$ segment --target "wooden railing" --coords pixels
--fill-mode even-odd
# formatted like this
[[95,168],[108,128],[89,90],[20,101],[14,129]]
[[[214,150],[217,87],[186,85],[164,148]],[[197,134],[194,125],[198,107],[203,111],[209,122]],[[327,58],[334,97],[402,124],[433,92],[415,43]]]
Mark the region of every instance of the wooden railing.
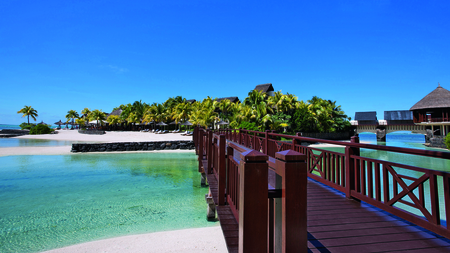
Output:
[[[234,134],[227,136],[223,134],[214,134],[203,129],[196,129],[194,133],[194,142],[199,153],[199,157],[205,157],[212,161],[203,169],[204,173],[214,176],[218,183],[218,205],[229,205],[231,211],[239,225],[239,252],[307,252],[306,205],[306,187],[307,183],[306,156],[295,151],[289,150],[275,153],[275,159],[269,159],[267,155],[252,148],[248,148],[230,140],[246,136]],[[250,146],[260,148],[262,146],[253,146],[252,138],[239,140]],[[269,173],[275,174],[279,179],[269,183]],[[282,198],[279,205],[274,205],[274,198]],[[228,143],[225,137],[229,138]]]
[[[275,157],[277,152],[288,150],[293,150],[306,155],[307,168],[309,177],[344,193],[347,197],[360,201],[364,201],[370,204],[438,234],[450,239],[450,173],[441,171],[402,164],[394,161],[387,161],[360,156],[360,148],[392,152],[417,156],[450,160],[450,152],[444,152],[384,146],[359,143],[358,137],[352,137],[351,142],[344,142],[323,140],[265,132],[250,131],[241,129],[237,130],[226,129],[215,132],[219,134],[223,134],[234,141],[249,148],[257,148],[270,157]],[[318,142],[337,145],[345,148],[344,154],[301,145],[300,142],[307,142],[314,143]]]

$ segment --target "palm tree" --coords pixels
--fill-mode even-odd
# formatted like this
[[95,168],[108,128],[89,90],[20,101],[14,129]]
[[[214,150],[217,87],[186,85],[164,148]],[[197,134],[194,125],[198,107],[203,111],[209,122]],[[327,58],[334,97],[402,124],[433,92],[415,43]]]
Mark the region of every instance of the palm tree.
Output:
[[107,122],[111,125],[114,125],[114,129],[116,129],[117,125],[118,124],[122,121],[121,120],[119,116],[117,115],[112,115],[107,118]]
[[228,119],[228,113],[231,108],[232,104],[232,102],[228,99],[223,99],[225,100],[221,100],[218,104],[218,107],[220,111],[221,117],[222,115],[221,119],[224,120]]
[[81,118],[77,118],[75,121],[75,123],[79,125],[80,127],[80,128],[84,126],[86,121],[84,120],[86,119]]
[[180,121],[184,121],[185,122],[190,116],[193,110],[191,105],[192,104],[183,102],[178,104],[177,104],[175,108],[173,109],[172,116],[176,123],[177,125]]
[[89,116],[90,120],[96,120],[97,122],[97,126],[99,125],[99,121],[100,121],[100,125],[103,125],[103,122],[106,118],[106,114],[100,110],[96,109],[92,111]]
[[74,120],[75,118],[79,118],[79,114],[74,110],[69,110],[67,115],[65,116],[67,120],[73,119],[72,120],[72,130],[73,128]]
[[30,124],[29,120],[30,116],[32,117],[34,121],[36,121],[36,117],[38,117],[38,114],[36,110],[30,106],[26,106],[25,104],[24,108],[23,108],[17,112],[18,114],[22,113],[23,114],[22,118],[23,117],[27,116],[28,118],[28,124]]
[[135,127],[136,123],[140,123],[140,118],[137,113],[131,112],[128,116],[128,118],[126,119],[128,122],[133,124],[133,129],[131,130],[135,130]]
[[151,106],[145,111],[144,116],[143,122],[147,122],[146,123],[154,121],[154,123],[158,122],[162,122],[166,120],[168,115],[167,116],[166,108],[161,104],[154,104]]
[[86,118],[89,114],[91,112],[90,109],[86,107],[87,108],[85,108],[81,111],[82,117]]

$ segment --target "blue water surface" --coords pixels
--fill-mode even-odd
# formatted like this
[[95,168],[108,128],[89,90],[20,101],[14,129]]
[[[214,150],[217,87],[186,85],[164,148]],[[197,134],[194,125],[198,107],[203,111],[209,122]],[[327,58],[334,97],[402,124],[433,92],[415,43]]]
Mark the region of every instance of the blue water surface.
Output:
[[0,252],[36,252],[104,238],[151,232],[218,225],[206,221],[206,208],[204,197],[208,189],[200,187],[200,176],[197,170],[197,160],[194,152],[173,153],[149,152],[145,153],[111,154],[84,154],[53,156],[16,156],[0,157]]

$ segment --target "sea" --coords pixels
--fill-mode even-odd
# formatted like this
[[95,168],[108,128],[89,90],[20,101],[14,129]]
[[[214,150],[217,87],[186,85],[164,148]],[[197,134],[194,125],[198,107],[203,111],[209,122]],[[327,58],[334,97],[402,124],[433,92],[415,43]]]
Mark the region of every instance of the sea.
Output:
[[202,186],[195,152],[172,153],[148,152],[147,153],[48,155],[24,155],[0,157],[0,252],[38,252],[96,240],[128,235],[202,227],[217,226],[218,221],[208,222],[206,218],[206,204],[204,197],[208,192],[208,188]]
[[0,130],[5,129],[16,129],[20,130],[21,129],[19,125],[2,124],[0,124],[0,125]]
[[[19,130],[21,129],[19,125],[5,124],[0,124],[0,130],[5,129],[12,129]],[[49,126],[52,128],[56,128],[58,126],[54,125]]]

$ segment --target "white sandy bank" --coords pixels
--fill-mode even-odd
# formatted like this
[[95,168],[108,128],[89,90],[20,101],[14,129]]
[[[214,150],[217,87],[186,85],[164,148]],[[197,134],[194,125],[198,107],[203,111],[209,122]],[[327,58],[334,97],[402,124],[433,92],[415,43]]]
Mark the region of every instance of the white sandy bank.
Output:
[[114,238],[90,242],[48,251],[45,253],[86,253],[90,252],[125,253],[155,252],[160,253],[185,252],[183,253],[206,252],[228,252],[226,246],[220,225],[214,227],[200,228],[171,231],[128,236]]
[[[23,139],[36,139],[62,141],[71,141],[81,143],[100,143],[123,142],[136,142],[159,141],[186,140],[192,140],[192,136],[183,136],[179,133],[174,133],[158,134],[142,132],[107,132],[103,135],[95,135],[81,134],[76,130],[58,130],[56,134],[34,135],[26,135],[12,138]],[[10,147],[0,148],[0,156],[23,155],[70,155],[71,145],[66,146],[51,146],[17,147]],[[187,150],[164,150],[162,151],[135,151],[138,152],[194,152]]]

